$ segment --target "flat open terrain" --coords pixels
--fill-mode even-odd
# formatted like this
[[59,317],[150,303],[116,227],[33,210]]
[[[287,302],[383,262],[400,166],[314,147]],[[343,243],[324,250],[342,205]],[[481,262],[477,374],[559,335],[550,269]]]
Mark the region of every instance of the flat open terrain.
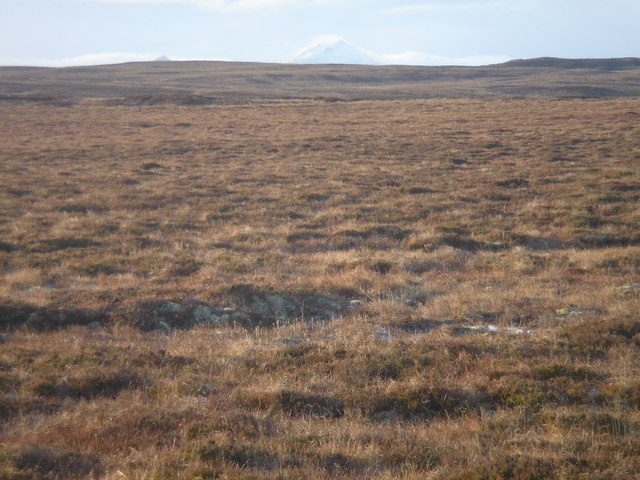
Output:
[[629,479],[640,473],[640,99],[517,98],[381,99],[344,102],[280,97],[191,105],[210,90],[182,96],[27,101],[10,98],[0,102],[0,330],[0,479],[60,478],[155,479],[238,478]]
[[0,67],[0,100],[7,95],[36,95],[61,96],[67,99],[117,97],[150,94],[197,94],[209,97],[208,102],[219,103],[283,98],[345,100],[380,99],[413,99],[480,96],[640,97],[640,59],[569,59],[541,58],[528,60],[517,60],[492,66],[472,67],[355,66],[343,65],[297,65],[221,62],[148,62],[88,67],[48,68],[20,67]]

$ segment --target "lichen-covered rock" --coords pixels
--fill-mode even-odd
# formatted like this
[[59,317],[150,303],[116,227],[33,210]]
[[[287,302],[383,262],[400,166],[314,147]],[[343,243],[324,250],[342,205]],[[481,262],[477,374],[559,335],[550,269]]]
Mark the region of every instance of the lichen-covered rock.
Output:
[[149,299],[129,302],[121,306],[104,308],[96,310],[76,308],[38,307],[28,305],[0,304],[0,330],[11,330],[24,326],[37,330],[53,330],[73,325],[83,325],[93,329],[110,324],[128,325],[146,332],[153,331],[161,333],[169,333],[174,330],[184,330],[199,326],[236,326],[248,328],[286,324],[297,319],[314,320],[328,320],[339,315],[348,304],[347,299],[314,293],[283,294],[277,292],[261,291],[251,286],[242,285],[229,289],[230,301],[236,304],[236,308],[224,307],[199,299]]
[[260,290],[250,285],[237,285],[229,288],[229,294],[233,301],[238,306],[238,310],[245,312],[249,317],[250,322],[256,326],[269,326],[289,323],[298,319],[313,320],[327,320],[339,316],[347,304],[347,300],[332,296],[316,293],[305,292],[299,293],[284,293]]
[[174,329],[188,329],[200,325],[206,326],[227,325],[244,322],[249,318],[246,314],[229,308],[224,308],[205,301],[195,299],[179,300],[151,299],[139,302],[111,313],[111,321],[127,324],[145,331],[170,331]]
[[587,314],[602,315],[605,313],[597,308],[589,307],[582,307],[574,305],[569,305],[566,307],[562,308],[555,311],[555,316],[557,320],[564,320],[575,317],[575,316]]

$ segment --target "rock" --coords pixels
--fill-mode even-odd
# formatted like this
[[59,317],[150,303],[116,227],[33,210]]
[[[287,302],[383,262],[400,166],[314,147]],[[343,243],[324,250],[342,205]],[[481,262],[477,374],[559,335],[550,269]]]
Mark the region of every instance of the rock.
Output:
[[277,344],[296,346],[305,343],[305,340],[301,338],[294,337],[292,338],[282,338],[272,343]]
[[346,301],[332,296],[316,293],[305,292],[297,293],[284,293],[258,290],[251,285],[237,285],[229,288],[229,293],[234,302],[238,305],[238,310],[244,313],[245,317],[241,323],[247,327],[247,317],[251,326],[268,326],[286,324],[296,320],[327,320],[339,316],[346,305]]
[[433,329],[442,327],[455,325],[456,323],[454,319],[447,318],[443,319],[436,320],[428,319],[423,319],[416,321],[402,324],[398,325],[394,325],[394,327],[402,331],[409,333],[416,333],[425,332]]
[[171,333],[171,328],[166,322],[160,321],[159,321],[157,325],[157,327],[154,331],[158,333],[164,334],[168,334]]
[[152,299],[139,302],[111,313],[111,320],[129,324],[144,331],[161,330],[167,330],[162,324],[170,329],[188,329],[199,325],[214,326],[225,324],[231,324],[244,322],[249,318],[246,314],[232,309],[219,307],[211,303],[196,299],[179,300],[172,300]]
[[222,315],[217,314],[218,310],[207,305],[199,304],[194,306],[193,311],[193,316],[194,322],[198,324],[205,323],[218,324],[222,319]]
[[394,338],[392,336],[385,326],[381,325],[377,325],[375,326],[376,330],[372,336],[383,339],[390,339]]
[[412,307],[423,305],[430,299],[434,296],[433,292],[429,292],[418,288],[409,288],[402,291],[401,299],[405,305]]
[[22,325],[38,331],[59,329],[74,325],[83,325],[95,330],[106,323],[113,323],[132,326],[143,331],[156,331],[167,333],[175,329],[184,330],[199,326],[238,326],[248,328],[285,324],[302,319],[313,322],[325,322],[341,314],[348,304],[346,297],[336,297],[317,293],[303,292],[293,294],[259,290],[251,286],[243,285],[230,288],[230,298],[238,307],[222,307],[206,301],[194,298],[180,299],[150,299],[131,302],[119,307],[112,307],[95,310],[76,308],[37,307],[28,305],[10,304],[0,304],[0,330],[11,330]]
[[492,333],[503,333],[520,334],[531,333],[532,330],[514,327],[502,327],[494,324],[478,325],[465,325],[454,319],[448,318],[435,320],[425,319],[398,325],[394,325],[391,327],[407,333],[416,334],[423,333],[441,327],[452,327],[454,333],[460,334],[477,332]]
[[502,327],[494,325],[481,325],[479,326],[459,326],[455,328],[457,333],[474,332],[497,333],[507,333],[519,335],[527,333],[532,333],[532,330],[525,329],[513,327]]
[[202,384],[196,393],[197,397],[206,397],[215,393],[216,393],[216,391],[215,387],[214,387],[209,384]]
[[498,320],[500,314],[493,312],[478,311],[476,312],[471,312],[463,314],[462,320],[471,322],[494,323]]
[[565,320],[579,315],[588,314],[602,315],[605,313],[603,311],[593,307],[582,307],[574,305],[570,305],[566,307],[559,309],[555,311],[555,315],[556,319],[561,320]]

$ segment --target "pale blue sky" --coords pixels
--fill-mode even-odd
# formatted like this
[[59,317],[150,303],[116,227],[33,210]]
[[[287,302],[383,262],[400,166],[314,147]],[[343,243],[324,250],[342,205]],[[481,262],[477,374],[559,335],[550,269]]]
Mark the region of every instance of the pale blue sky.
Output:
[[176,59],[222,59],[240,61],[288,62],[302,49],[315,43],[341,38],[392,63],[423,64],[474,64],[493,63],[510,59],[544,56],[571,57],[640,57],[640,0],[396,0],[81,0],[0,0],[0,65],[64,65],[110,63],[150,59],[163,55]]

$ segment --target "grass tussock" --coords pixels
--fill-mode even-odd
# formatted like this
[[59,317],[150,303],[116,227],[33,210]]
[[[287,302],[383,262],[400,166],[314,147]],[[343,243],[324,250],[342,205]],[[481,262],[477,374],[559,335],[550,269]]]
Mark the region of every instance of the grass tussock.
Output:
[[222,102],[203,96],[165,97],[137,96],[119,102],[85,101],[61,107],[44,101],[0,105],[0,126],[5,134],[0,154],[0,479],[426,478],[497,479],[633,478],[640,469],[640,307],[639,178],[639,128],[625,112],[640,110],[637,99],[453,99],[340,102],[318,101]]

